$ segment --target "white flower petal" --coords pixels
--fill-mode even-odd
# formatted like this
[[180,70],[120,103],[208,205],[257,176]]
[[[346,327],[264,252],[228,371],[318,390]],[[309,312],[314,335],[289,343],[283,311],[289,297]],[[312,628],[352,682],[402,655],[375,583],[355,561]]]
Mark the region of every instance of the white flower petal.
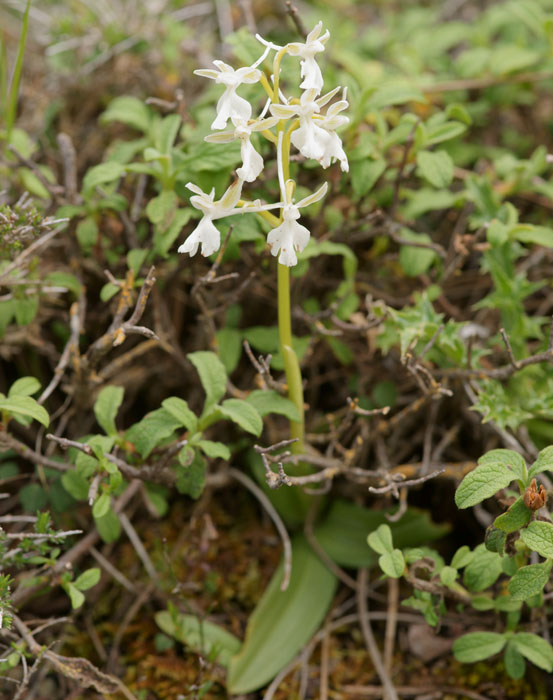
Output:
[[200,221],[198,225],[185,241],[178,249],[178,253],[189,253],[192,257],[196,254],[201,243],[201,254],[206,257],[212,254],[218,250],[220,246],[220,234],[209,216],[204,216]]
[[220,200],[216,204],[216,210],[218,210],[217,219],[227,215],[230,210],[234,208],[240,199],[243,181],[239,179],[232,184],[226,191]]
[[310,195],[299,201],[295,206],[298,208],[306,207],[318,201],[323,198],[326,194],[328,189],[328,184],[326,181],[320,188]]
[[318,94],[323,89],[324,82],[320,68],[315,59],[316,58],[310,56],[301,62],[301,75],[304,79],[300,86],[301,89],[307,90],[314,89]]
[[304,157],[319,160],[322,158],[325,150],[327,137],[327,132],[319,127],[311,120],[300,120],[300,128],[292,132],[291,137],[291,142],[300,152]]
[[241,156],[244,164],[236,171],[239,178],[247,182],[251,182],[255,181],[263,169],[264,164],[263,159],[253,146],[249,138],[241,140]]

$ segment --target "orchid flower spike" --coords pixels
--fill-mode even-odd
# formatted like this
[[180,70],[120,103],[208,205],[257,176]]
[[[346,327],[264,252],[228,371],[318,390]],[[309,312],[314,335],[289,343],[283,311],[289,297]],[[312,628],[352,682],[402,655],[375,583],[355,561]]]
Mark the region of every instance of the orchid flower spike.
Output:
[[294,42],[287,45],[287,52],[291,55],[301,57],[301,77],[305,80],[300,84],[300,88],[307,90],[315,89],[317,95],[321,92],[324,82],[320,68],[317,63],[315,58],[316,54],[324,51],[324,46],[330,35],[328,29],[321,37],[322,23],[320,20],[307,37],[305,43]]
[[217,60],[213,62],[219,71],[211,69],[201,69],[193,71],[197,75],[213,79],[216,83],[225,85],[225,90],[217,104],[217,115],[210,128],[218,130],[225,129],[229,118],[248,121],[251,117],[252,107],[250,103],[235,92],[242,83],[252,84],[260,81],[262,72],[253,66],[240,68],[236,70],[222,61]]
[[245,120],[237,119],[233,119],[234,129],[209,135],[205,137],[205,141],[217,143],[224,143],[239,139],[241,146],[241,155],[243,163],[241,167],[236,171],[239,178],[246,182],[251,182],[255,181],[262,171],[264,166],[264,162],[261,156],[255,149],[250,140],[251,133],[255,131],[261,131],[272,128],[278,121],[278,117],[270,117],[249,123]]
[[349,117],[338,114],[349,106],[344,94],[344,99],[340,100],[329,107],[326,114],[319,120],[319,124],[327,133],[327,139],[325,149],[322,157],[320,163],[323,168],[327,168],[336,160],[340,161],[341,170],[344,172],[349,172],[349,165],[347,157],[343,149],[342,142],[335,130],[349,123]]
[[185,186],[196,194],[189,199],[192,206],[204,213],[202,218],[197,226],[178,249],[178,253],[189,253],[192,257],[196,254],[201,243],[201,254],[208,257],[220,248],[220,234],[213,221],[227,216],[236,213],[235,208],[240,198],[243,181],[239,179],[228,188],[220,200],[214,201],[215,192],[213,188],[209,194],[204,193],[200,188],[191,182]]

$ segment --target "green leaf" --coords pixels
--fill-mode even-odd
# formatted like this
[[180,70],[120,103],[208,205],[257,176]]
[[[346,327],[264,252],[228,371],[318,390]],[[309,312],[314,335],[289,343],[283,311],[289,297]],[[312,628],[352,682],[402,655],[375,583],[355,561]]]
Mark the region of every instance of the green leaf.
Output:
[[280,414],[292,421],[300,421],[297,409],[293,402],[277,393],[275,390],[253,390],[245,400],[254,407],[261,417],[271,413]]
[[503,557],[507,535],[505,531],[496,528],[492,525],[486,529],[485,538],[485,546],[488,551],[496,553]]
[[511,470],[516,478],[525,481],[527,478],[527,471],[526,464],[521,455],[512,450],[502,449],[495,449],[487,452],[478,460],[478,464],[481,465],[491,463],[504,465],[505,468]]
[[136,278],[139,274],[142,266],[148,255],[148,249],[135,248],[130,250],[127,254],[127,264],[130,270],[132,270]]
[[551,561],[538,564],[534,564],[522,567],[515,573],[509,582],[508,587],[508,591],[514,599],[524,601],[542,591],[549,578],[551,567]]
[[85,218],[78,223],[76,227],[76,233],[77,239],[81,247],[85,252],[89,252],[92,247],[97,243],[99,234],[98,226],[96,220],[91,216]]
[[525,526],[531,519],[532,511],[525,505],[522,495],[513,503],[505,513],[497,517],[493,526],[507,533],[514,532]]
[[417,155],[418,174],[425,178],[431,184],[438,188],[448,187],[452,183],[454,163],[449,155],[446,151],[440,150],[435,152],[427,151],[420,151]]
[[225,368],[227,375],[229,375],[235,370],[239,363],[242,351],[242,334],[237,328],[225,327],[217,331],[216,335],[218,354]]
[[[177,479],[176,483],[177,489],[180,493],[188,495],[194,499],[198,499],[201,495],[205,486],[206,470],[206,463],[203,457],[196,451],[191,462],[191,463],[180,466],[177,471]],[[189,452],[185,447],[179,454],[179,458],[184,454],[188,460]]]
[[440,572],[440,581],[446,586],[452,586],[456,581],[458,574],[457,569],[451,566],[444,566]]
[[71,603],[72,609],[78,609],[85,602],[85,597],[82,592],[75,587],[71,582],[69,582],[63,586],[64,589],[69,596]]
[[548,672],[553,672],[553,649],[550,643],[541,637],[535,634],[522,632],[514,635],[513,641],[520,653],[535,665]]
[[28,416],[39,422],[47,428],[49,424],[49,416],[46,410],[34,399],[29,396],[22,396],[18,395],[7,398],[0,398],[0,411],[5,411],[9,414],[14,414]]
[[399,549],[395,549],[390,552],[387,552],[379,557],[379,566],[386,575],[392,578],[400,578],[405,570],[405,561],[402,553]]
[[74,586],[81,591],[84,591],[89,589],[96,585],[100,579],[101,574],[101,570],[96,567],[87,570],[80,575],[73,583]]
[[532,224],[518,224],[509,229],[509,237],[525,243],[535,244],[553,248],[553,229],[547,227],[531,225]]
[[283,668],[288,664],[305,645],[322,622],[332,601],[337,583],[336,578],[311,549],[302,536],[298,536],[293,539],[291,578],[287,589],[282,592],[283,567],[281,563],[257,606],[249,619],[244,643],[240,652],[231,659],[226,689],[232,694],[245,694],[260,688],[271,680]]
[[[431,249],[405,245],[400,247],[399,260],[401,266],[405,274],[409,276],[415,277],[425,273],[436,259],[436,253]],[[401,231],[401,238],[420,243],[431,243],[431,238],[426,234],[417,234],[408,229],[404,228]]]
[[444,123],[428,127],[425,142],[426,146],[437,144],[457,137],[465,132],[467,128],[466,125],[456,121],[449,121]]
[[531,479],[535,477],[540,473],[546,471],[553,471],[553,445],[547,447],[540,451],[537,458],[530,468],[528,474],[528,478]]
[[64,472],[61,478],[62,484],[66,491],[77,500],[86,500],[88,497],[89,488],[90,488],[88,480],[80,473],[70,468],[68,471]]
[[367,110],[375,111],[387,106],[403,104],[410,102],[416,102],[425,103],[426,99],[421,91],[417,88],[405,83],[391,83],[377,88],[369,98],[366,106]]
[[542,521],[534,521],[529,524],[527,528],[522,530],[520,534],[523,541],[530,549],[536,552],[545,558],[553,559],[553,524]]
[[102,539],[105,543],[111,543],[115,541],[119,538],[121,531],[121,525],[118,517],[111,507],[104,516],[95,519],[96,528]]
[[473,558],[474,554],[467,545],[462,545],[456,552],[451,561],[451,566],[457,569],[461,569],[467,566]]
[[40,382],[34,377],[28,376],[30,377],[23,377],[15,381],[11,386],[8,393],[8,397],[21,396],[30,396],[38,392],[41,387]]
[[39,484],[34,483],[32,484],[27,484],[19,490],[19,500],[24,511],[32,513],[36,513],[37,510],[41,510],[48,504],[48,496],[43,487]]
[[486,589],[493,584],[502,573],[501,562],[501,558],[497,553],[493,552],[487,551],[484,545],[479,545],[475,550],[473,559],[466,567],[464,571],[464,583],[469,590],[475,592],[480,592]]
[[125,124],[145,133],[149,130],[152,114],[148,106],[143,102],[135,97],[127,96],[121,96],[112,100],[100,118],[100,123],[107,123],[113,121],[119,121]]
[[[332,503],[326,517],[315,529],[315,537],[327,554],[339,565],[352,568],[373,566],[378,561],[372,549],[367,546],[367,533],[376,530],[380,524],[388,524],[386,514],[394,511],[376,511],[344,500],[336,499]],[[409,508],[398,523],[390,523],[394,543],[398,548],[413,547],[438,539],[449,531],[448,525],[434,525],[427,512]]]
[[506,641],[504,635],[493,632],[475,632],[466,634],[455,640],[452,647],[455,658],[462,663],[473,663],[490,657],[500,652],[505,645]]
[[227,446],[220,442],[214,442],[207,440],[200,440],[195,444],[203,451],[205,455],[211,458],[220,458],[228,461],[230,459],[231,453]]
[[379,178],[386,171],[387,163],[384,158],[373,160],[369,158],[352,162],[351,167],[351,181],[354,193],[357,199],[363,197],[371,191]]
[[263,424],[261,416],[253,406],[245,400],[237,399],[227,399],[217,408],[223,416],[234,422],[244,430],[257,436],[261,434],[263,428]]
[[106,515],[110,508],[111,500],[111,495],[107,492],[102,492],[97,498],[94,504],[92,509],[92,513],[94,518],[101,518]]
[[206,400],[204,406],[203,415],[206,415],[213,406],[217,404],[224,395],[226,391],[226,385],[227,377],[225,369],[222,363],[215,353],[207,351],[200,351],[186,355],[198,372],[200,380],[206,394]]
[[186,401],[178,397],[169,397],[162,402],[162,407],[191,432],[195,432],[197,429],[197,416],[190,410]]
[[154,448],[165,439],[172,435],[174,431],[181,427],[182,423],[164,408],[160,408],[147,414],[142,420],[132,426],[127,430],[125,435],[126,439],[132,443],[143,458],[147,457]]
[[177,194],[173,191],[164,190],[162,193],[150,200],[146,208],[146,213],[150,221],[164,231],[168,228],[171,223],[178,204]]
[[181,125],[181,117],[177,114],[170,114],[161,120],[155,138],[155,144],[161,153],[166,155],[169,154],[176,138]]
[[162,611],[155,614],[155,620],[158,626],[167,634],[190,647],[197,653],[212,660],[213,659],[226,668],[229,664],[232,656],[240,652],[242,644],[239,639],[219,626],[207,620],[202,620],[197,616],[179,613],[175,611]]
[[120,286],[110,282],[108,282],[101,288],[99,297],[101,301],[106,302],[113,298],[116,294],[120,292],[121,288]]
[[88,169],[83,179],[83,192],[90,193],[97,186],[113,182],[117,180],[123,176],[125,172],[125,167],[119,163],[113,162],[106,162],[92,167]]
[[392,533],[389,525],[382,524],[374,531],[369,534],[367,538],[367,541],[370,547],[380,554],[391,553],[393,550],[393,546]]
[[[473,506],[492,496],[499,490],[508,486],[518,475],[513,471],[509,467],[500,456],[495,460],[484,455],[475,469],[466,475],[457,489],[455,496],[456,505],[461,509]],[[500,449],[492,452],[502,452]]]
[[505,669],[508,675],[515,680],[520,680],[525,674],[526,665],[523,657],[518,650],[514,638],[508,641],[505,649],[504,658]]
[[115,425],[115,418],[123,400],[124,395],[124,391],[123,387],[117,386],[105,386],[99,393],[94,405],[94,413],[98,423],[108,435],[115,436],[119,434]]

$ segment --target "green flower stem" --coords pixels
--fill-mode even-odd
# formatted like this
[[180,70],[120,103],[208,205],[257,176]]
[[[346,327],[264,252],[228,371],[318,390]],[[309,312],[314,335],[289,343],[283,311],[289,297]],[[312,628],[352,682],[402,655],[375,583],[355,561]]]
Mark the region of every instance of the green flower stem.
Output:
[[290,295],[290,272],[288,267],[280,264],[276,265],[278,269],[278,320],[281,352],[283,359],[288,388],[289,399],[293,402],[297,409],[301,421],[290,421],[290,436],[298,440],[290,446],[293,453],[299,454],[304,452],[305,424],[304,417],[304,402],[301,372],[297,356],[292,346],[291,316]]

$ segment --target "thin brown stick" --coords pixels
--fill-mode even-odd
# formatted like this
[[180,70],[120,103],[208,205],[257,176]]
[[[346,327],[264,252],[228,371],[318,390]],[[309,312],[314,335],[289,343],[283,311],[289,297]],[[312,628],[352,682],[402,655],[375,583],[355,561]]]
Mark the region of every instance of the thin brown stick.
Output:
[[384,666],[388,674],[391,674],[394,648],[397,625],[397,616],[399,600],[399,586],[398,579],[390,577],[388,579],[388,601],[385,634],[384,651],[383,660]]
[[305,39],[308,34],[302,19],[297,8],[292,4],[291,0],[286,0],[285,4],[286,8],[286,12],[291,18],[295,25],[297,30],[301,37]]

